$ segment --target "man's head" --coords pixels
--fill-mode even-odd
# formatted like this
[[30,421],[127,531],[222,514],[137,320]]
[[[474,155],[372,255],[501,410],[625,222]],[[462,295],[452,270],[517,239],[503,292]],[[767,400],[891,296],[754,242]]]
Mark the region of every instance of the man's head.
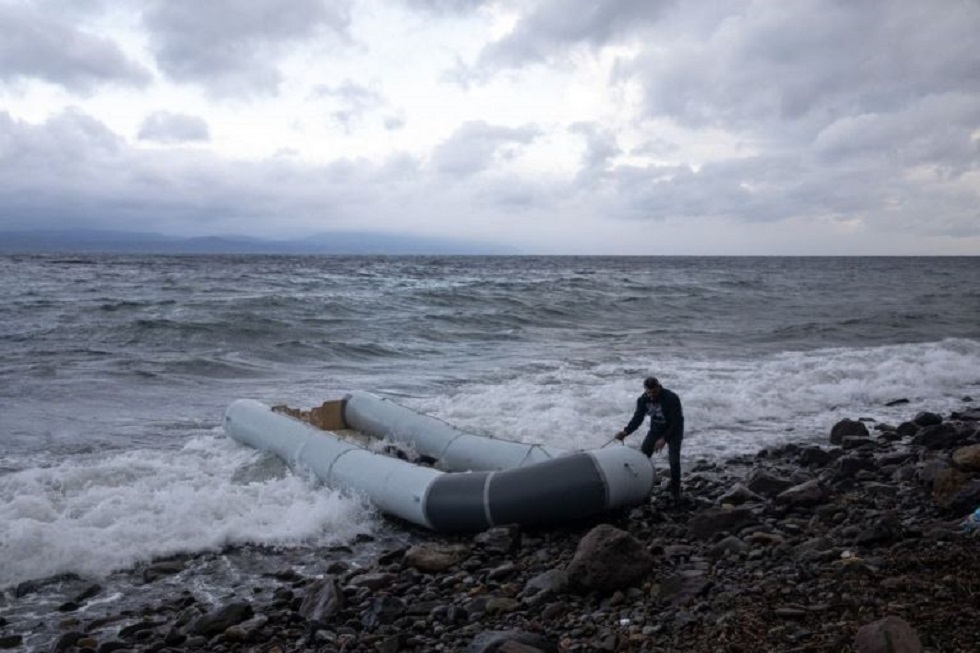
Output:
[[651,398],[655,399],[660,396],[661,386],[657,378],[653,377],[647,377],[644,382],[645,393]]

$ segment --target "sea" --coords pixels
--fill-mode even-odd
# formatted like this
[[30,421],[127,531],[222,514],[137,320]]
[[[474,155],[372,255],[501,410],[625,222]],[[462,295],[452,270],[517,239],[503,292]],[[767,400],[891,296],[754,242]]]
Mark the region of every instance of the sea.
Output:
[[[307,473],[232,441],[222,432],[223,412],[238,397],[307,408],[357,389],[372,392],[480,435],[580,449],[603,447],[629,419],[644,378],[652,375],[680,395],[687,421],[682,464],[725,459],[790,442],[827,444],[830,428],[843,417],[898,424],[925,410],[949,414],[980,398],[980,258],[578,257],[79,255],[0,256],[0,632],[30,633],[26,645],[42,647],[58,633],[57,609],[80,621],[133,608],[182,589],[215,601],[268,583],[268,575],[289,567],[314,575],[332,558],[356,564],[375,549],[414,537],[409,527],[387,520],[362,499],[323,486]],[[177,555],[185,570],[151,584],[140,581],[148,564]],[[92,585],[99,591],[73,608],[64,603]],[[659,472],[667,469],[665,457],[654,456]],[[626,440],[639,447],[642,431]]]

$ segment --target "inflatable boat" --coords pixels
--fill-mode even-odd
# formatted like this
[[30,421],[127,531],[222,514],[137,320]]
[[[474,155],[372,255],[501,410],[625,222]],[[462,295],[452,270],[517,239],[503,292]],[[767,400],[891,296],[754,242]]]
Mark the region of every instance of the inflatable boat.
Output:
[[[639,451],[625,446],[576,451],[480,436],[461,431],[440,420],[413,411],[387,399],[364,392],[355,392],[338,401],[329,401],[309,412],[269,406],[250,399],[235,400],[225,412],[224,429],[230,438],[260,450],[273,452],[292,466],[309,470],[329,487],[362,493],[385,513],[436,531],[478,531],[497,525],[547,526],[593,517],[614,509],[632,506],[646,500],[654,484],[654,469],[649,459]],[[376,452],[344,436],[351,432],[406,445],[435,466],[426,466]]]

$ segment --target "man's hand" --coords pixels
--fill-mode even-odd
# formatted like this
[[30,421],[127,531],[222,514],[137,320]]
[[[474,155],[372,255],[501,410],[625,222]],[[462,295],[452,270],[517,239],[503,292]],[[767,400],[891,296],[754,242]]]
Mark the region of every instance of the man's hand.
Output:
[[659,453],[663,449],[666,444],[665,438],[660,438],[655,442],[654,447],[654,452]]
[[627,437],[627,433],[626,432],[621,430],[622,431],[618,432],[615,436],[615,439],[622,441]]

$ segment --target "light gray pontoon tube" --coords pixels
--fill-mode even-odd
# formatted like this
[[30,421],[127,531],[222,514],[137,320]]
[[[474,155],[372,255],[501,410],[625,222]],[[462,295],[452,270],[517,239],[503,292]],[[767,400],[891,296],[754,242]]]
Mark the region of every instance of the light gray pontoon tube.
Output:
[[350,427],[377,438],[387,438],[413,446],[416,452],[436,459],[438,468],[450,471],[496,470],[511,469],[533,464],[570,454],[571,450],[480,436],[457,429],[439,419],[413,411],[390,400],[365,392],[353,392],[344,397],[341,414],[344,423]]
[[289,464],[310,470],[329,487],[361,492],[382,511],[421,526],[440,531],[480,530],[496,525],[516,523],[528,526],[548,525],[591,517],[613,509],[634,505],[647,499],[655,478],[649,459],[636,449],[620,447],[575,453],[510,470],[446,473],[368,451],[299,420],[275,412],[260,402],[245,399],[234,402],[225,413],[225,432],[235,440],[261,450],[273,452]]

